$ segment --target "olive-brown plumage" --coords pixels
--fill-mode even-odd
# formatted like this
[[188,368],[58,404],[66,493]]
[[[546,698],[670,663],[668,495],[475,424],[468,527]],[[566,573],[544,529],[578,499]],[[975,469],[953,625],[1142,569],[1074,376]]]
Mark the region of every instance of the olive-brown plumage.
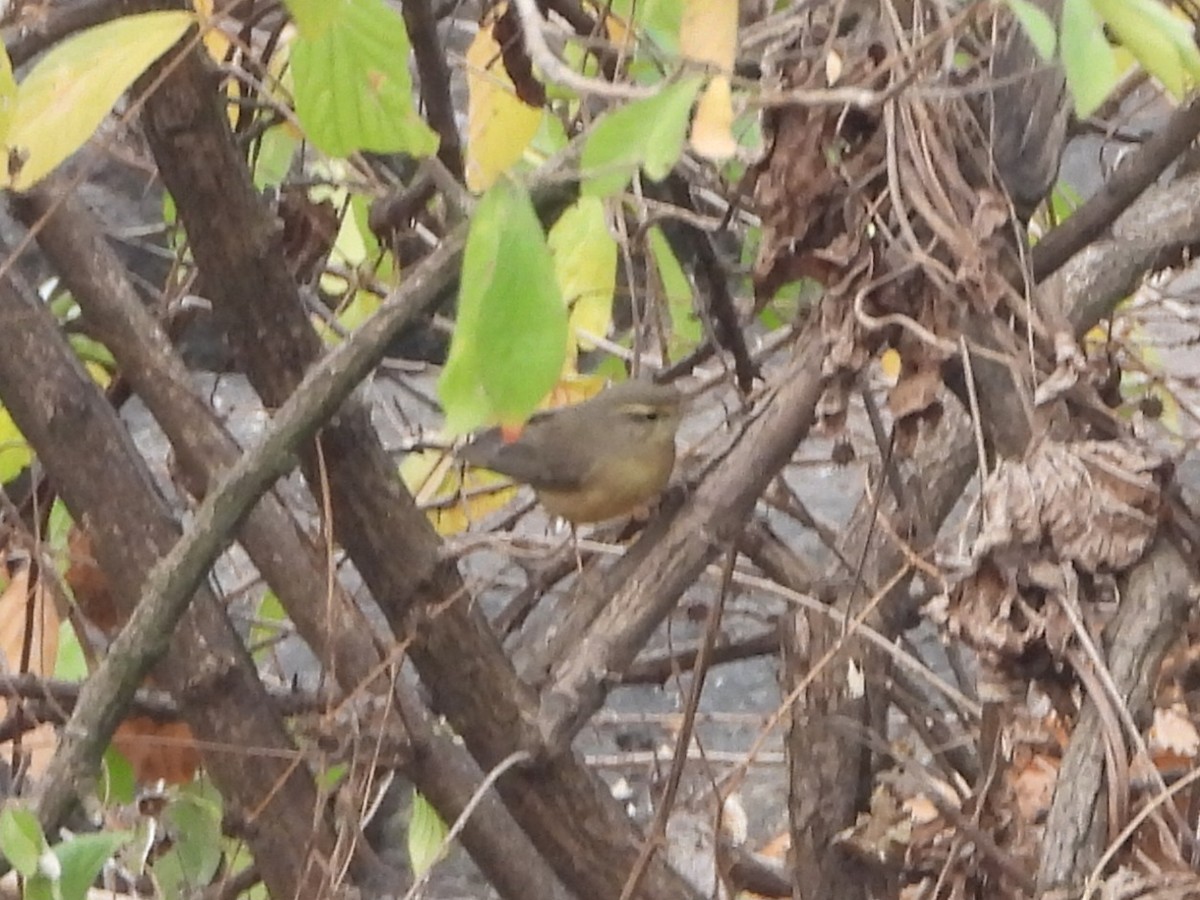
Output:
[[630,513],[655,499],[667,485],[675,462],[675,435],[682,417],[682,395],[675,387],[631,380],[608,389],[582,403],[537,413],[527,422],[517,439],[506,443],[497,428],[482,432],[457,455],[467,463],[494,471],[531,486],[546,510],[575,524],[601,521]]

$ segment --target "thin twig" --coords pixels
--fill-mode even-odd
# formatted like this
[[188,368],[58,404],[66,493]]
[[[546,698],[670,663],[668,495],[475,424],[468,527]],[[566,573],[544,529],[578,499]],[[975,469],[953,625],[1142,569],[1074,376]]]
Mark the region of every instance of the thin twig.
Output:
[[627,84],[618,84],[605,80],[590,78],[579,74],[562,62],[549,47],[544,32],[546,22],[537,7],[536,0],[514,0],[520,18],[528,54],[549,80],[575,91],[584,97],[589,95],[616,99],[629,100],[644,99],[655,95],[658,90]]

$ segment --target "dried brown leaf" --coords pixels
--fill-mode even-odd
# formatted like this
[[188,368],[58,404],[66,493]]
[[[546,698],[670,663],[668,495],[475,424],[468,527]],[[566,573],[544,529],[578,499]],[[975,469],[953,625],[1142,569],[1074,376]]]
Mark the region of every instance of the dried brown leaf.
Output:
[[903,371],[896,385],[890,390],[888,398],[888,407],[897,419],[922,413],[937,401],[942,382],[940,368],[932,366],[925,366],[917,369]]
[[[26,559],[11,567],[12,574],[0,597],[0,670],[7,673],[26,672],[46,677],[53,675],[57,655],[60,619],[54,602],[39,580],[31,584],[32,567]],[[53,755],[56,742],[53,725],[42,724],[20,735],[22,764],[30,775],[37,776],[43,774]],[[7,699],[0,699],[0,719],[8,715],[10,703]]]
[[1009,205],[1005,198],[996,190],[982,189],[976,194],[977,202],[972,215],[972,234],[979,239],[988,238],[1008,227],[1011,217]]
[[69,565],[63,577],[73,592],[78,610],[87,620],[109,638],[114,637],[122,622],[113,601],[107,577],[93,555],[91,539],[82,529],[73,528],[68,537]]
[[1155,474],[1162,461],[1148,450],[1114,442],[1081,442],[1070,444],[1044,440],[1023,461],[1003,460],[985,484],[983,499],[984,526],[976,543],[976,556],[991,554],[1002,548],[1048,543],[1061,559],[1071,560],[1087,572],[1117,571],[1129,567],[1141,557],[1155,532],[1161,493]]
[[189,726],[183,721],[160,721],[147,717],[135,716],[126,718],[118,727],[113,737],[113,745],[128,759],[138,784],[153,784],[160,780],[168,784],[185,784],[192,780],[201,763],[200,753]]
[[894,793],[892,786],[886,783],[879,783],[872,794],[869,812],[860,814],[857,819],[855,825],[842,831],[835,839],[838,844],[861,859],[880,866],[891,866],[903,859],[911,837],[913,820],[910,814]]
[[[131,717],[120,723],[112,742],[128,760],[139,783],[147,784],[162,780],[170,784],[180,784],[191,780],[199,766],[200,755],[189,727],[182,721],[159,721],[144,717]],[[73,591],[79,611],[107,637],[113,638],[124,622],[113,601],[108,578],[93,556],[91,539],[84,530],[76,529],[70,533],[68,544],[71,561],[64,578]]]
[[1014,797],[1017,812],[1026,823],[1034,824],[1044,819],[1050,808],[1061,760],[1043,754],[1028,754],[1022,758],[1021,763],[1012,765],[1005,774]]
[[60,619],[53,600],[39,581],[31,582],[32,568],[26,560],[17,566],[0,596],[0,665],[6,673],[25,672],[47,677],[53,675],[57,654]]

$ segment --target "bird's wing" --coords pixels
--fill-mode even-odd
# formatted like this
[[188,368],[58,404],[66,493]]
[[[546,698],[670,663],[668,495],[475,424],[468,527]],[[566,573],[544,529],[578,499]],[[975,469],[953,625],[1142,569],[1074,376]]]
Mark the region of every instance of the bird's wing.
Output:
[[583,480],[578,461],[571,459],[548,460],[544,457],[554,455],[540,452],[542,441],[553,436],[541,434],[537,426],[545,423],[531,422],[517,441],[505,443],[498,429],[490,429],[481,433],[458,453],[459,458],[472,465],[483,467],[543,490],[571,490],[579,487]]

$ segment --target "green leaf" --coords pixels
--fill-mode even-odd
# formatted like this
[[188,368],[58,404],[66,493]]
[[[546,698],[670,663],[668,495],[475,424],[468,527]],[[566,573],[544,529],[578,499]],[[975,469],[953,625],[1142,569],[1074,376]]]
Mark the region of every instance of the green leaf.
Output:
[[446,415],[446,428],[452,433],[464,433],[490,420],[512,424],[524,421],[557,382],[565,359],[568,333],[566,310],[555,279],[554,263],[531,200],[524,189],[502,176],[480,200],[471,221],[464,253],[458,315],[445,369],[437,387]]
[[105,751],[102,770],[104,777],[104,799],[106,803],[131,804],[134,800],[137,790],[136,781],[130,761],[118,750],[111,745]]
[[115,371],[117,367],[115,359],[107,347],[103,344],[79,332],[70,334],[69,342],[82,362],[86,364],[94,364],[103,369]]
[[261,189],[268,186],[276,186],[283,183],[288,174],[299,143],[296,136],[296,130],[289,126],[277,126],[266,129],[259,142],[254,162],[253,176],[255,187]]
[[0,405],[0,485],[9,482],[28,466],[34,457],[32,451],[6,409]]
[[69,619],[64,619],[59,625],[59,643],[53,673],[56,679],[71,681],[82,681],[88,674],[87,665],[82,648]]
[[61,865],[60,889],[63,900],[85,900],[89,889],[105,863],[110,858],[134,836],[131,832],[119,831],[108,831],[77,836],[54,847],[54,852]]
[[191,891],[208,884],[217,870],[222,857],[221,834],[221,807],[220,798],[215,789],[203,782],[197,782],[184,787],[179,797],[169,805],[163,816],[173,842],[172,849],[154,863],[155,876],[167,897],[191,896]]
[[0,851],[18,873],[27,878],[31,877],[39,871],[39,859],[48,846],[40,825],[33,811],[9,801],[0,813]]
[[540,159],[547,159],[555,154],[564,151],[570,142],[562,121],[555,115],[543,115],[538,131],[534,137],[528,149],[533,151]]
[[70,534],[73,524],[73,520],[65,504],[61,499],[57,499],[51,507],[47,527],[43,538],[48,544],[51,552],[55,558],[60,574],[64,574],[70,563],[68,546]]
[[334,6],[338,15],[316,34],[300,33],[291,50],[296,112],[308,138],[319,148],[331,156],[344,156],[358,150],[386,153],[402,152],[425,157],[436,150],[439,140],[418,115],[414,103],[408,64],[410,45],[402,18],[379,0],[343,0]]
[[582,197],[562,214],[550,231],[548,244],[553,254],[558,285],[570,309],[570,331],[582,349],[593,349],[592,343],[576,334],[577,329],[602,338],[606,336],[611,323],[617,266],[617,246],[609,231],[603,201],[594,197]]
[[318,37],[337,18],[339,3],[328,0],[283,0],[301,34],[307,37]]
[[1104,35],[1101,21],[1089,0],[1065,0],[1062,18],[1061,52],[1068,85],[1074,99],[1077,116],[1085,117],[1095,111],[1111,92],[1117,82],[1117,69],[1112,50]]
[[340,325],[347,331],[355,331],[377,311],[383,302],[379,295],[371,291],[365,290],[356,291],[354,296],[339,312],[337,318]]
[[[225,848],[224,871],[228,873],[227,879],[242,873],[255,864],[244,839],[236,838],[227,838],[223,841]],[[238,894],[238,900],[272,900],[269,894],[260,879],[250,879],[257,882],[254,886]]]
[[636,168],[642,167],[651,179],[660,180],[668,174],[683,151],[692,106],[703,78],[693,75],[667,86],[655,96],[630,103],[605,115],[596,123],[582,151],[581,164],[586,179],[581,190],[585,195],[605,197],[623,190]]
[[[378,259],[381,255],[385,255],[377,237],[370,227],[370,214],[372,203],[371,198],[361,193],[351,193],[350,198],[350,215],[346,217],[352,222],[361,247],[362,259],[354,262],[359,264]],[[377,271],[376,276],[384,280],[389,271]],[[347,227],[344,223],[343,228]]]
[[1054,23],[1044,10],[1037,6],[1029,0],[1005,0],[1039,54],[1045,61],[1053,58],[1057,42]]
[[447,827],[430,803],[419,793],[414,793],[407,836],[408,852],[413,874],[419,877],[435,864],[441,856],[443,844],[448,833]]
[[1071,216],[1083,203],[1084,199],[1078,191],[1070,184],[1060,179],[1055,185],[1050,196],[1050,209],[1052,213],[1052,222],[1061,223]]
[[344,782],[347,777],[349,769],[347,765],[343,763],[339,763],[331,766],[329,768],[317,773],[316,777],[316,781],[318,789],[323,792],[331,792],[340,784]]
[[18,87],[11,125],[6,141],[10,155],[20,160],[15,174],[7,170],[0,174],[0,185],[22,191],[37,183],[88,140],[120,96],[157,58],[178,41],[195,19],[191,14],[180,12],[156,12],[124,17],[83,31],[59,43],[36,63]]
[[689,280],[661,229],[656,226],[651,229],[649,235],[649,245],[666,298],[671,324],[670,347],[674,356],[679,356],[695,348],[702,338],[702,329],[693,304],[693,290]]
[[23,895],[23,900],[62,900],[62,895],[57,881],[48,877],[44,874],[39,873],[26,880]]
[[759,321],[772,330],[794,322],[819,300],[823,289],[818,281],[805,277],[787,282],[778,287],[769,301],[759,313]]
[[281,628],[287,620],[287,615],[282,603],[273,590],[267,590],[261,600],[255,613],[249,633],[248,644],[252,651],[256,662],[261,663],[269,659],[275,648],[273,641],[280,634]]
[[618,16],[623,23],[632,25],[639,35],[650,39],[663,51],[672,55],[677,54],[679,46],[678,36],[683,12],[684,0],[615,0],[610,7],[614,15]]
[[1102,16],[1119,42],[1130,51],[1142,66],[1176,97],[1184,97],[1200,77],[1200,52],[1195,43],[1191,25],[1173,16],[1165,6],[1155,0],[1092,0],[1094,9]]

